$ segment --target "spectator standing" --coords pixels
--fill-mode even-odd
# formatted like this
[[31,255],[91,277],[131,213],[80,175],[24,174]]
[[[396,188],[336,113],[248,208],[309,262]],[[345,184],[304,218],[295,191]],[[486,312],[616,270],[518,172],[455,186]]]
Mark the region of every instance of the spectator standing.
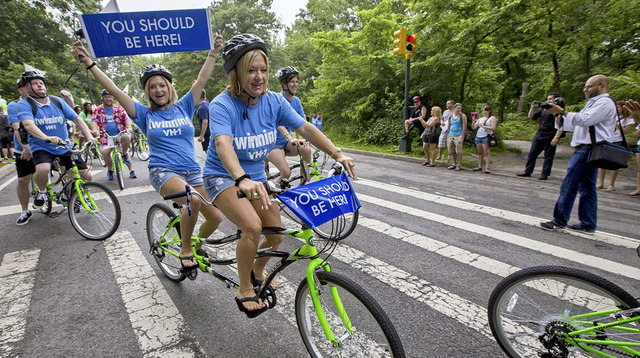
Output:
[[[593,126],[595,130],[596,142],[608,140],[612,137],[615,128],[616,114],[616,104],[610,97],[608,93],[608,78],[604,75],[595,75],[587,80],[583,90],[588,101],[582,111],[578,113],[568,113],[560,106],[552,104],[548,111],[554,115],[560,113],[565,117],[563,125],[565,130],[574,132],[570,145],[576,149],[569,162],[566,173],[560,188],[560,193],[554,208],[552,220],[541,224],[542,229],[550,231],[563,230],[567,228],[590,234],[595,233],[597,225],[597,192],[596,187],[597,171],[595,167],[588,165],[587,161],[592,149],[592,143],[588,127]],[[571,212],[578,192],[580,192],[578,217],[579,223],[568,226]]]
[[424,129],[420,120],[421,119],[427,118],[427,111],[426,107],[421,104],[421,100],[419,96],[414,96],[412,100],[414,104],[415,108],[414,112],[410,116],[410,118],[404,121],[405,134],[400,139],[404,139],[408,138],[409,132],[412,128],[417,128],[419,131],[419,136],[421,136]]
[[[625,101],[618,101],[616,102],[619,118],[620,116],[620,123],[616,122],[616,126],[613,135],[609,140],[610,142],[621,145],[626,145],[622,137],[621,130],[625,135],[629,133],[635,123],[629,112],[623,108]],[[606,173],[606,169],[599,168],[598,171],[597,189],[603,189],[604,185],[604,181]],[[618,170],[610,170],[611,173],[609,185],[606,190],[609,191],[615,191],[615,187],[614,185],[618,174]],[[619,127],[621,123],[622,128]]]
[[[531,102],[530,110],[528,114],[528,118],[534,120],[540,118],[538,130],[535,135],[530,148],[524,172],[516,175],[520,177],[530,177],[534,171],[536,160],[539,154],[544,150],[544,162],[541,174],[538,178],[540,180],[545,180],[550,176],[554,158],[557,147],[552,141],[556,135],[555,118],[553,114],[544,109],[539,107],[539,102]],[[555,92],[548,93],[547,101],[550,102],[561,96]]]
[[423,150],[425,154],[426,161],[421,165],[431,167],[435,167],[436,155],[436,147],[440,133],[438,133],[440,123],[442,119],[441,114],[441,108],[435,105],[431,110],[431,115],[428,120],[420,119],[422,125],[425,129],[421,137],[423,144]]
[[0,106],[0,139],[2,159],[3,162],[8,162],[8,158],[13,158],[12,130],[7,114],[5,114],[4,108]]
[[472,125],[473,129],[478,129],[475,138],[475,142],[478,153],[478,166],[472,170],[474,171],[478,171],[482,170],[482,162],[484,157],[485,167],[485,173],[490,175],[490,167],[491,157],[490,152],[489,137],[497,127],[497,119],[492,114],[490,105],[483,108],[483,117],[474,119]]
[[[630,116],[636,120],[634,121],[640,122],[640,104],[636,101],[632,100],[628,100],[623,107],[626,111],[630,113]],[[637,187],[635,191],[628,193],[628,195],[633,196],[640,196],[640,139],[637,144],[636,152],[637,174]],[[636,137],[640,137],[640,124],[638,124],[635,129],[636,129],[632,136]]]
[[205,154],[207,152],[210,140],[210,130],[208,126],[209,118],[209,103],[206,98],[206,92],[203,88],[200,98],[200,103],[197,110],[197,116],[200,129],[200,134],[197,141],[201,142],[202,147]]
[[[440,124],[441,128],[441,133],[439,137],[438,144],[438,155],[436,160],[441,160],[443,152],[447,147],[447,132],[449,121],[448,123],[449,118],[453,113],[455,102],[451,99],[446,102],[446,109],[443,111]],[[447,162],[450,162],[450,153],[447,153]]]
[[323,114],[321,114],[316,117],[314,117],[315,119],[312,118],[312,123],[318,130],[322,131],[323,121]]
[[449,118],[447,132],[447,146],[449,154],[453,160],[452,165],[447,168],[450,170],[461,171],[461,162],[464,138],[464,136],[467,131],[467,118],[465,114],[461,112],[462,104],[456,103],[454,106],[454,112]]

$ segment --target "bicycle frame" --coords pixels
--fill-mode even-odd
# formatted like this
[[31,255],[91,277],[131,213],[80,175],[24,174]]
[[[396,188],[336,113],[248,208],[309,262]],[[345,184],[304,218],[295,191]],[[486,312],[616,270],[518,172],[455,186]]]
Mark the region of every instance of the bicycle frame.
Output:
[[[577,338],[582,335],[587,334],[599,338],[599,329],[617,327],[616,329],[630,333],[640,334],[640,329],[636,329],[625,327],[618,327],[626,324],[640,322],[640,308],[633,308],[635,309],[623,310],[619,309],[604,311],[569,317],[573,322],[590,326],[589,328],[573,331],[569,333],[564,333],[564,338],[566,342],[593,354],[608,358],[616,358],[616,357],[605,353],[600,350],[590,347],[594,345],[613,346],[626,353],[636,356],[640,356],[640,351],[628,348],[631,347],[640,347],[640,343],[630,342],[613,341],[605,338],[594,340]],[[633,317],[606,324],[595,324],[597,320],[581,320],[587,318],[593,318],[613,314],[619,318],[628,313],[636,313],[637,315]]]
[[[318,257],[319,254],[314,242],[312,229],[305,227],[299,230],[275,227],[262,229],[262,234],[285,234],[302,240],[306,243],[301,247],[290,252],[262,250],[258,250],[255,258],[268,257],[278,257],[282,259],[267,274],[263,284],[257,293],[259,297],[265,299],[270,296],[272,308],[276,302],[275,295],[271,292],[270,283],[278,274],[291,264],[303,259],[310,259],[306,272],[306,279],[309,286],[314,308],[325,336],[333,345],[338,346],[341,342],[333,335],[323,311],[319,298],[320,291],[316,286],[317,278],[315,273],[318,267],[330,273],[330,266],[325,260]],[[228,259],[209,259],[196,254],[192,244],[192,250],[200,270],[210,274],[224,282],[228,287],[239,288],[239,283],[233,279],[213,270],[212,265],[229,265],[237,262],[236,258]],[[343,306],[336,288],[330,287],[331,297],[342,321],[349,332],[353,333],[350,320]],[[194,236],[190,239],[193,244],[199,243],[213,245],[219,245],[239,240],[241,231],[220,239],[205,239]],[[168,241],[163,241],[159,245],[163,251],[175,257],[179,258],[179,253],[169,249],[169,245],[181,243],[181,239],[177,233]],[[167,226],[167,228],[160,238],[163,240],[172,228],[179,224],[183,212]]]

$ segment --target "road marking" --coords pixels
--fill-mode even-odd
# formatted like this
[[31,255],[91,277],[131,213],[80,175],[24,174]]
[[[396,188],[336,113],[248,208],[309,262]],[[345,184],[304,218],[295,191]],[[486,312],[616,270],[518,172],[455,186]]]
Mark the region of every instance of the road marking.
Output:
[[175,356],[184,357],[194,357],[198,355],[205,355],[198,342],[188,333],[184,319],[166,291],[131,234],[125,230],[115,234],[109,239],[104,241],[105,249],[114,274],[132,326],[140,347],[145,357]]
[[0,191],[1,191],[10,184],[17,179],[17,176],[13,176],[11,179],[7,180],[4,184],[0,185]]
[[36,270],[39,261],[40,249],[32,249],[8,253],[4,255],[3,261],[0,265],[0,356],[5,357],[19,357],[18,353],[14,352],[15,344],[23,339],[25,332],[27,317],[35,284]]
[[358,194],[358,198],[363,201],[408,214],[430,221],[486,236],[498,240],[525,248],[592,267],[597,267],[603,270],[628,277],[634,279],[640,278],[640,269],[609,260],[567,249],[506,232],[493,229],[445,216],[422,210],[363,194]]
[[[457,209],[462,209],[487,214],[492,216],[539,227],[540,222],[549,220],[515,212],[472,203],[465,201],[439,195],[430,194],[422,191],[414,190],[394,185],[387,184],[366,179],[360,179],[352,182],[379,189],[380,189],[429,201],[439,204],[453,207]],[[569,234],[618,246],[635,249],[640,242],[636,239],[605,232],[598,230],[595,235],[589,235],[582,233],[566,230]]]

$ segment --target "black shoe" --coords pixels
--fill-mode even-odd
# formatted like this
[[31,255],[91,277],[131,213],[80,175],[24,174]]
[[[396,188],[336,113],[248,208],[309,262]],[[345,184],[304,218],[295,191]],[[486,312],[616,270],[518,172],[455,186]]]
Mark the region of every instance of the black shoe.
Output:
[[574,225],[569,225],[568,227],[570,230],[582,232],[587,234],[591,235],[595,234],[596,229],[586,228],[580,224],[572,224]]
[[550,222],[544,222],[540,223],[541,228],[548,231],[558,231],[565,230],[567,226],[563,226],[555,224],[553,221],[548,221]]
[[540,175],[538,178],[538,180],[547,180],[548,178],[548,176],[544,175]]
[[531,174],[525,173],[521,173],[516,175],[519,177],[531,177]]

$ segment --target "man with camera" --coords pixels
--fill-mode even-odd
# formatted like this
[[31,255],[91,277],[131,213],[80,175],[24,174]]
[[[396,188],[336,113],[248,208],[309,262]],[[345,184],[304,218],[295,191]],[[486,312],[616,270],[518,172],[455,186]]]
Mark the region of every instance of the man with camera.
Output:
[[[542,229],[550,231],[563,230],[567,228],[589,234],[595,233],[597,221],[597,193],[596,188],[597,168],[588,164],[588,160],[593,146],[588,127],[593,126],[595,130],[595,142],[607,141],[612,137],[616,124],[617,114],[615,101],[608,95],[608,78],[604,75],[595,75],[587,80],[583,90],[588,101],[582,111],[578,113],[569,113],[557,104],[552,104],[547,111],[553,114],[560,114],[564,117],[563,124],[564,129],[573,132],[571,146],[575,148],[575,152],[569,161],[566,173],[560,188],[560,194],[555,205],[552,221],[540,223]],[[570,215],[578,192],[580,195],[578,216],[579,224],[568,225]]]
[[548,93],[547,102],[540,102],[536,101],[532,102],[530,110],[528,114],[528,118],[534,120],[540,118],[539,128],[534,137],[528,156],[524,172],[516,175],[520,177],[530,177],[534,170],[537,157],[544,150],[544,162],[541,174],[538,178],[540,180],[545,180],[550,176],[554,158],[556,151],[556,146],[551,144],[556,133],[555,124],[555,119],[554,115],[545,109],[551,108],[550,103],[556,103],[564,108],[564,101],[557,92]]

